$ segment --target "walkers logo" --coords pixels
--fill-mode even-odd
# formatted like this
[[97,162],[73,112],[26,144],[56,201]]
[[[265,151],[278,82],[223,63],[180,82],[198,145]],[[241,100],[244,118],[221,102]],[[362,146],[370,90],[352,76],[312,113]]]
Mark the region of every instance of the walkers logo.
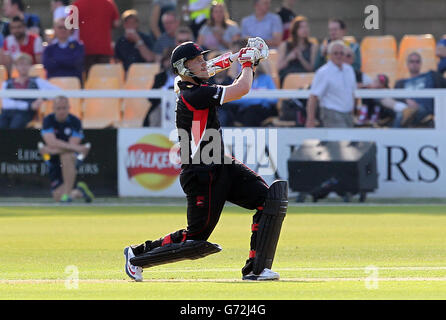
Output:
[[180,172],[180,164],[179,157],[172,147],[174,144],[165,136],[161,134],[150,134],[145,136],[129,147],[125,163],[129,179],[133,179],[139,184],[145,188],[151,190],[162,190],[168,188],[177,178]]

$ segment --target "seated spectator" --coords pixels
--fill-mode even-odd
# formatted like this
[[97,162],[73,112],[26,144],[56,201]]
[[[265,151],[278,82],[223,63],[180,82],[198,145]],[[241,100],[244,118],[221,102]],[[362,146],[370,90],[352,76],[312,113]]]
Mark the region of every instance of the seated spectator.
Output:
[[190,21],[189,27],[193,33],[195,39],[198,37],[198,33],[201,28],[206,22],[210,17],[210,8],[213,3],[220,3],[218,4],[224,3],[224,0],[188,0],[188,6],[187,4],[185,12],[188,16],[186,21]]
[[[395,103],[392,103],[389,98],[384,99],[372,98],[368,98],[366,99],[362,99],[362,105],[359,109],[359,114],[356,123],[359,125],[373,125],[371,126],[381,125],[383,120],[393,119],[395,115],[394,108]],[[372,89],[389,89],[389,78],[384,74],[378,74],[368,85],[364,85],[363,88]]]
[[48,168],[48,175],[50,179],[51,191],[54,200],[64,203],[68,203],[73,201],[73,199],[84,198],[85,202],[91,202],[95,197],[84,182],[79,182],[74,188],[78,169],[90,150],[90,144],[81,144],[82,139],[84,138],[81,121],[76,117],[69,113],[69,101],[66,97],[60,96],[54,100],[53,110],[55,111],[44,118],[41,132],[44,143],[39,143],[38,148],[44,159],[48,156],[48,160],[45,161]]
[[357,43],[351,43],[343,39],[346,34],[347,28],[345,22],[339,19],[330,19],[328,23],[328,31],[329,35],[328,39],[324,40],[320,47],[316,61],[315,69],[319,68],[323,65],[329,60],[328,53],[328,46],[330,42],[339,40],[344,41],[345,45],[351,47],[355,55],[355,61],[352,66],[356,70],[361,70],[361,61],[360,48]]
[[281,84],[288,73],[314,72],[314,64],[318,48],[316,44],[310,42],[308,20],[302,16],[298,16],[293,21],[291,26],[290,35],[287,41],[281,44],[278,50],[278,68]]
[[352,66],[344,63],[345,45],[343,41],[338,40],[330,43],[327,50],[330,60],[316,72],[311,87],[310,95],[307,104],[307,112],[306,127],[312,128],[316,126],[316,110],[319,101],[319,112],[322,127],[339,128],[353,128],[353,112],[355,105],[355,91],[357,87],[355,75]]
[[[34,117],[45,99],[22,98],[2,98],[2,112],[0,115],[0,129],[22,129],[26,128],[28,124]],[[2,84],[2,90],[11,89],[36,89],[49,90],[60,89],[47,81],[36,77],[30,77],[29,74],[32,64],[32,57],[25,53],[21,53],[16,59],[14,63],[19,75],[18,77],[9,79]]]
[[71,1],[69,0],[51,0],[51,10],[53,13],[53,21],[56,21],[60,19],[64,19],[70,14],[66,12]]
[[[3,11],[5,16],[12,20],[15,17],[20,17],[24,22],[26,28],[29,33],[37,35],[40,35],[41,27],[40,18],[35,14],[29,14],[25,13],[25,5],[23,0],[3,0]],[[10,35],[12,31],[11,31],[8,23],[5,23],[3,30],[3,34],[5,38]]]
[[160,61],[165,50],[172,47],[175,47],[175,35],[180,25],[180,22],[177,16],[175,11],[169,11],[164,13],[162,17],[162,22],[165,30],[155,43],[153,50],[157,56],[157,61]]
[[[276,106],[279,99],[273,98],[245,98],[240,100],[225,104],[221,109],[221,111],[228,111],[227,114],[223,115],[219,112],[219,119],[223,120],[225,117],[226,126],[230,126],[232,124],[236,126],[251,127],[258,127],[262,126],[262,122],[266,119],[277,114]],[[252,86],[252,92],[261,89],[276,89],[276,87],[273,79],[270,75],[266,73],[263,65],[259,64],[257,68]]]
[[[446,88],[446,80],[437,72],[431,70],[425,73],[421,73],[422,60],[421,55],[416,52],[411,52],[407,58],[407,66],[409,71],[410,77],[406,79],[401,79],[396,82],[395,88],[402,89],[400,88],[415,90],[431,88]],[[416,126],[421,125],[424,119],[428,116],[433,116],[434,110],[434,100],[431,98],[408,98],[401,101],[403,105],[395,110],[397,112],[394,125],[395,127],[408,126]]]
[[210,12],[210,18],[206,24],[200,29],[197,43],[206,50],[216,50],[223,51],[229,49],[232,42],[240,39],[241,32],[236,22],[229,19],[229,14],[224,3],[219,4],[218,3],[211,5]]
[[27,32],[24,20],[17,16],[13,18],[10,24],[11,33],[4,41],[3,47],[5,59],[5,64],[9,72],[11,72],[12,63],[21,53],[25,53],[29,54],[32,58],[32,64],[40,64],[42,60],[42,55],[43,51],[42,40],[38,35],[32,34]]
[[260,37],[266,42],[270,49],[278,47],[282,40],[283,28],[281,19],[277,14],[270,12],[271,0],[254,0],[254,12],[253,14],[242,19],[241,25],[242,37],[246,38],[253,37]]
[[289,38],[291,25],[292,22],[296,16],[295,12],[292,10],[295,5],[295,0],[284,0],[282,1],[282,5],[277,11],[277,13],[280,17],[282,22],[283,28],[283,35],[282,40],[286,40]]
[[55,38],[51,44],[47,46],[43,54],[43,64],[47,72],[47,78],[60,77],[78,77],[82,84],[82,75],[83,71],[85,50],[83,44],[82,44],[75,40],[70,40],[70,35],[72,34],[72,30],[68,30],[65,25],[65,19],[62,18],[54,22]]
[[438,72],[442,74],[444,74],[445,71],[446,73],[446,36],[444,36],[438,43],[437,45],[436,52],[437,57],[440,59],[438,66]]
[[159,38],[165,30],[161,19],[164,13],[168,11],[176,11],[176,0],[154,0],[152,3],[150,18],[150,34],[155,40]]
[[[167,48],[164,53],[161,60],[161,72],[155,75],[154,83],[152,89],[163,89],[170,90],[174,88],[175,78],[176,76],[173,72],[170,62],[171,54],[174,48]],[[148,127],[161,127],[161,118],[162,114],[161,109],[161,99],[149,99],[151,106],[143,122],[143,126]]]
[[179,28],[175,34],[175,45],[172,47],[165,49],[167,50],[171,50],[175,47],[183,43],[184,42],[193,41],[194,37],[193,38],[193,34],[189,27],[185,26],[183,26]]
[[73,4],[78,8],[79,16],[79,36],[85,47],[84,70],[88,78],[88,72],[93,64],[110,63],[111,59],[114,55],[112,44],[112,29],[120,26],[120,16],[117,6],[113,0],[78,0]]
[[122,62],[125,70],[127,71],[131,64],[136,63],[148,63],[155,62],[155,55],[152,49],[154,45],[154,42],[150,36],[143,33],[138,30],[139,24],[138,12],[135,10],[127,10],[122,15],[123,26],[126,33],[118,39],[115,46],[115,57]]
[[[368,75],[364,73],[360,70],[354,69],[355,73],[356,80],[357,82],[358,88],[365,88],[372,84],[372,80]],[[352,68],[355,61],[355,54],[351,47],[347,46],[345,47],[344,62],[346,63],[352,66]]]

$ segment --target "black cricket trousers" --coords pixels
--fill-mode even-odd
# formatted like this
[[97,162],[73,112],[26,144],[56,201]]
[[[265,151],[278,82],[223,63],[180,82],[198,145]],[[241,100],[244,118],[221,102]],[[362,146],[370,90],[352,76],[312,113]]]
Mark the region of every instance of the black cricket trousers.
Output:
[[224,164],[211,166],[191,165],[180,173],[180,183],[187,197],[187,240],[207,240],[213,231],[218,222],[226,201],[231,202],[241,207],[251,210],[256,210],[259,214],[262,212],[266,196],[269,188],[265,181],[256,173],[239,161],[233,158],[232,164]]

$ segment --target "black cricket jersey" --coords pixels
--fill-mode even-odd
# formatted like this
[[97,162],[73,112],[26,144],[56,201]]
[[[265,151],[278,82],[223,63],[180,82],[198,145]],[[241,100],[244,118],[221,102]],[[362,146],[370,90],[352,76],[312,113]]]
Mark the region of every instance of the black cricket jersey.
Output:
[[[218,131],[219,141],[214,142],[220,144],[220,149],[219,162],[222,163],[224,154],[224,147],[219,120],[218,121],[217,107],[221,106],[224,100],[225,90],[224,86],[204,84],[198,85],[189,82],[179,81],[178,86],[180,90],[178,94],[176,110],[176,126],[180,131],[182,128],[187,135],[187,141],[184,141],[181,133],[179,133],[180,149],[182,160],[182,168],[191,164],[210,164],[203,161],[203,155],[209,154],[216,157],[212,152],[208,152],[210,148],[206,148],[206,152],[202,152],[204,147],[214,140],[215,132]],[[208,129],[214,129],[212,132]],[[189,160],[185,163],[185,159]],[[215,148],[212,150],[219,150]]]

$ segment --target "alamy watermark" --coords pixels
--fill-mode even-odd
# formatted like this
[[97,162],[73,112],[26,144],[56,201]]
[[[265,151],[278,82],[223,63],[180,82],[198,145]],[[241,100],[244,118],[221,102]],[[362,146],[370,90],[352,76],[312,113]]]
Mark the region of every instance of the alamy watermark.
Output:
[[79,29],[79,10],[77,6],[72,5],[65,7],[65,13],[68,14],[68,15],[65,20],[65,26],[68,30],[75,29]]
[[68,290],[77,290],[79,287],[79,271],[77,266],[73,265],[68,265],[65,269],[66,278],[65,279],[65,288]]
[[[200,122],[194,121],[192,126],[191,135],[187,130],[181,129],[176,129],[171,131],[169,137],[170,141],[178,141],[170,150],[169,155],[169,159],[172,164],[231,164],[233,160],[232,156],[247,165],[253,165],[258,167],[259,175],[273,175],[277,170],[274,166],[278,157],[277,142],[278,137],[276,129],[258,129],[248,128],[244,129],[236,128],[225,128],[223,131],[224,140],[220,130],[209,128],[201,132],[200,129]],[[221,156],[227,150],[231,157],[223,157]]]
[[366,267],[364,271],[368,275],[365,279],[365,285],[366,289],[371,290],[375,290],[379,288],[379,271],[378,267],[371,265]]
[[380,27],[379,12],[379,8],[375,5],[369,5],[365,7],[364,14],[366,14],[367,15],[364,21],[364,28],[368,30],[378,30]]

